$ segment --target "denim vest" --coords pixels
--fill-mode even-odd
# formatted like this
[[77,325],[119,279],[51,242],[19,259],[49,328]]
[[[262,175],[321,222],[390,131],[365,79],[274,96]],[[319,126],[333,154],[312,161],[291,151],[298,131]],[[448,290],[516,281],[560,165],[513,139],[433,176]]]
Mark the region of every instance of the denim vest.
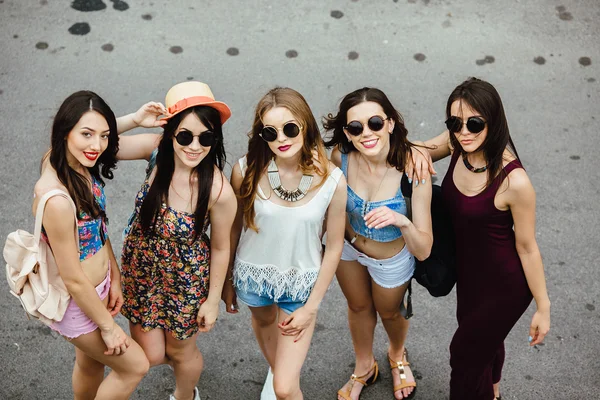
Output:
[[[356,194],[348,184],[347,189],[347,199],[346,210],[350,224],[354,232],[366,238],[379,242],[390,242],[401,237],[402,233],[400,229],[394,226],[389,226],[378,229],[367,227],[364,218],[370,211],[379,207],[386,206],[390,209],[403,215],[407,215],[407,208],[405,200],[402,194],[400,184],[398,190],[393,198],[379,201],[366,201]],[[348,177],[348,154],[341,154],[342,167],[342,171],[347,179]]]

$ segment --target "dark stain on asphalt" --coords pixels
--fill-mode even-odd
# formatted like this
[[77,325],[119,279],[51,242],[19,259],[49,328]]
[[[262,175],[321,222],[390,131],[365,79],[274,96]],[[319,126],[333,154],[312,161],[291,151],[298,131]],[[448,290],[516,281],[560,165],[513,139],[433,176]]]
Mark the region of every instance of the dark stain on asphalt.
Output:
[[20,36],[16,34],[12,36],[14,37],[12,38],[16,39]]
[[573,18],[572,14],[570,12],[566,11],[566,7],[561,5],[556,7],[556,11],[558,12],[558,16],[561,20],[566,21],[571,21]]
[[588,304],[590,303],[586,304],[586,306],[585,306],[587,310],[592,311],[596,310],[595,309],[595,306],[592,304]]
[[531,380],[534,378],[530,375],[525,375],[525,379],[527,380]]
[[442,27],[444,28],[448,28],[452,26],[450,25],[452,25],[450,20],[446,20],[442,23]]
[[239,49],[235,47],[231,47],[227,49],[226,53],[231,56],[235,56],[239,55]]
[[533,58],[534,63],[538,64],[539,65],[544,65],[546,61],[544,57],[540,56]]
[[298,56],[298,52],[295,50],[287,50],[285,54],[287,58],[296,58]]
[[101,46],[102,50],[108,52],[112,52],[114,48],[113,44],[109,43],[108,43]]
[[495,61],[495,57],[487,55],[485,58],[477,60],[476,61],[476,65],[482,66],[482,65],[494,63]]
[[324,325],[320,323],[317,323],[315,326],[314,330],[315,332],[319,332],[322,331],[326,329]]
[[84,12],[89,12],[102,10],[107,7],[105,3],[101,0],[74,0],[71,5],[73,9]]
[[117,0],[110,0],[113,4],[113,8],[116,10],[120,11],[124,11],[128,9],[129,7],[129,6],[125,1]]
[[566,265],[565,264],[565,262],[561,261],[557,264],[560,266]]
[[0,95],[4,94],[3,93],[3,91],[1,88],[0,90]]
[[142,14],[142,19],[146,20],[147,21],[152,20],[152,15],[150,14],[144,14],[143,16]]
[[48,3],[48,1],[46,0],[41,0],[40,3],[42,5],[47,5]]
[[173,46],[171,47],[170,48],[170,52],[174,54],[179,54],[183,52],[183,51],[182,47],[178,46]]
[[417,61],[421,62],[425,60],[426,58],[427,57],[423,54],[421,53],[418,53],[414,54],[413,58]]
[[587,79],[587,82],[592,83],[596,81],[596,79],[592,77],[591,77]]
[[572,160],[580,160],[581,157],[578,155],[571,155],[570,158]]
[[592,63],[590,58],[588,57],[583,57],[579,58],[579,64],[583,66],[588,66]]
[[355,60],[359,58],[359,53],[355,51],[350,51],[348,54],[348,59],[351,60]]
[[49,47],[48,43],[44,42],[38,42],[35,46],[37,49],[44,50],[48,48]]
[[91,30],[90,26],[87,22],[83,22],[81,23],[76,23],[71,26],[68,30],[71,34],[76,35],[84,35],[88,34]]
[[344,15],[342,11],[338,10],[332,10],[330,14],[330,16],[336,19],[339,19],[343,17]]
[[191,81],[195,78],[194,77],[190,77],[192,76],[185,78],[189,81]]

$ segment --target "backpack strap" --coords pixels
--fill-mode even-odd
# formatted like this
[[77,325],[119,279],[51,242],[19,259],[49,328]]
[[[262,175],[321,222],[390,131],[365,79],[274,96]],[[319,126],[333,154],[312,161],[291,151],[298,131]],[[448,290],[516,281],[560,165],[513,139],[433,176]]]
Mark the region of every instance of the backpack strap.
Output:
[[[40,199],[36,211],[34,233],[34,243],[39,243],[41,237],[41,233],[43,217],[45,206],[48,200],[53,197],[58,195],[64,197],[68,200],[72,207],[74,213],[75,219],[75,225],[77,228],[77,210],[75,205],[69,194],[59,189],[53,189],[44,194]],[[78,229],[75,230],[75,236],[78,250],[79,252],[79,240]]]

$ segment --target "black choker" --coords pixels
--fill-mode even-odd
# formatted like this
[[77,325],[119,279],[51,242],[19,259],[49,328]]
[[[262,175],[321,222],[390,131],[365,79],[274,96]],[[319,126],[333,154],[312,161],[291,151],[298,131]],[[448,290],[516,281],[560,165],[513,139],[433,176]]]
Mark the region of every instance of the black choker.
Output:
[[469,162],[467,158],[467,153],[463,152],[462,155],[462,157],[465,167],[472,172],[477,173],[485,172],[487,169],[487,165],[482,167],[476,168],[472,166]]

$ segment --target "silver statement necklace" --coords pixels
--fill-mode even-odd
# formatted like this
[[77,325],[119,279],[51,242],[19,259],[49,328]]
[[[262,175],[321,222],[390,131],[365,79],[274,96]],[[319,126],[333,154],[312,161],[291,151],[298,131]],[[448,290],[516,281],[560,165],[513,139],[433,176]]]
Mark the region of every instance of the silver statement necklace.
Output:
[[313,178],[313,175],[303,175],[299,185],[295,190],[288,190],[283,187],[281,183],[279,172],[277,165],[272,158],[268,167],[268,177],[270,185],[274,193],[280,198],[286,201],[295,202],[304,198],[311,186]]

